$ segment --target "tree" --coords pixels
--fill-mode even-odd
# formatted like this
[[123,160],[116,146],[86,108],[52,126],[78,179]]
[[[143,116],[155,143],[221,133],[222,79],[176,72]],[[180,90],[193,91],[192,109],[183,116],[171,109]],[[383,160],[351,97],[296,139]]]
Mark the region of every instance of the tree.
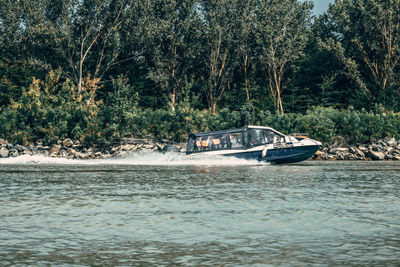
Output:
[[74,1],[69,5],[67,15],[63,17],[61,28],[65,34],[63,40],[59,43],[63,55],[69,64],[70,73],[77,84],[78,93],[81,89],[83,78],[89,75],[95,78],[102,78],[112,66],[118,64],[126,59],[119,58],[122,48],[128,43],[120,39],[120,32],[124,22],[126,22],[129,9],[134,8],[134,0],[107,0],[85,1]]
[[[359,90],[372,102],[381,103],[387,107],[387,98],[394,93],[399,96],[399,87],[396,81],[396,74],[399,70],[400,50],[400,0],[337,0],[329,9],[326,16],[326,26],[330,28],[331,35],[323,39],[323,44],[326,49],[334,54],[343,65],[347,76],[351,78],[357,85]],[[396,104],[392,101],[392,107]]]
[[312,4],[309,0],[301,3],[296,0],[283,0],[279,1],[273,0],[259,0],[256,9],[255,36],[257,44],[257,54],[261,66],[264,70],[265,78],[267,80],[270,93],[273,99],[276,111],[283,114],[284,110],[282,103],[282,93],[284,86],[287,71],[291,64],[303,54],[303,50],[306,44],[308,27],[310,23]]
[[196,20],[195,1],[191,0],[158,0],[154,1],[144,1],[141,6],[142,13],[141,26],[141,35],[139,42],[144,50],[144,54],[146,58],[149,67],[148,72],[148,77],[160,86],[163,92],[167,94],[169,99],[169,107],[173,112],[181,96],[190,85],[192,78],[194,59],[196,52],[196,41],[197,37],[193,24]]
[[254,55],[255,46],[253,38],[254,18],[255,17],[254,8],[257,0],[250,0],[246,1],[238,1],[238,8],[236,12],[236,15],[238,19],[238,48],[238,52],[240,56],[240,65],[243,72],[244,84],[245,89],[246,93],[246,100],[249,101],[250,100],[249,85],[249,71],[251,62]]
[[203,85],[203,90],[207,98],[209,109],[214,113],[216,112],[218,103],[226,89],[229,88],[233,72],[238,64],[238,39],[240,28],[237,13],[238,7],[241,0],[213,0],[209,1],[204,0],[200,2],[199,11],[204,21],[203,44],[204,44],[202,58],[204,61],[203,65],[204,67],[203,74],[201,78]]

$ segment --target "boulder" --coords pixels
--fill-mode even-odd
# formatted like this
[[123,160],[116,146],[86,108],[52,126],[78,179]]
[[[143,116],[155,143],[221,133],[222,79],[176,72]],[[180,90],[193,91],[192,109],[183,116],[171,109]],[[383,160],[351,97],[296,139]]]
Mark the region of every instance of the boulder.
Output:
[[66,150],[65,149],[61,149],[59,152],[59,155],[63,157],[68,157],[68,154]]
[[64,140],[63,141],[62,143],[64,147],[70,147],[74,145],[74,142],[69,138],[68,138]]
[[8,143],[5,139],[1,138],[0,139],[0,146],[3,145],[7,145]]
[[27,148],[25,146],[19,145],[18,144],[14,147],[18,150],[19,153],[23,153],[23,150],[24,152]]
[[7,158],[9,155],[9,150],[7,148],[3,147],[1,148],[0,149],[0,158]]
[[334,154],[337,153],[341,153],[348,152],[349,150],[348,148],[342,147],[338,147],[336,148],[331,148],[329,151],[329,152]]
[[385,146],[386,153],[391,154],[394,152],[394,148],[390,146],[386,147]]
[[82,147],[82,146],[79,140],[76,140],[72,146],[74,148],[78,148]]
[[321,151],[317,151],[314,155],[313,158],[316,160],[320,160],[327,159],[328,156],[326,155],[327,154]]
[[383,160],[385,158],[385,154],[381,152],[370,150],[368,153],[368,155],[371,159],[376,160]]
[[80,152],[76,152],[74,156],[75,158],[80,159],[87,159],[88,157],[88,155],[84,153]]
[[61,148],[61,145],[55,144],[51,147],[51,148],[49,152],[49,155],[53,157],[54,156],[58,155],[59,152]]
[[397,142],[395,138],[390,138],[392,139],[385,140],[388,146],[393,146],[393,147],[397,146]]
[[343,153],[338,152],[336,155],[336,159],[339,160],[345,160],[346,158],[345,159],[345,154]]
[[358,149],[364,153],[367,153],[368,151],[367,147],[366,147],[362,145],[363,146],[359,146]]
[[356,158],[360,159],[364,159],[365,157],[365,153],[363,152],[359,149],[355,147],[351,147],[350,150],[356,157]]
[[71,157],[75,156],[76,152],[76,150],[72,148],[68,148],[66,152],[68,156],[73,156]]

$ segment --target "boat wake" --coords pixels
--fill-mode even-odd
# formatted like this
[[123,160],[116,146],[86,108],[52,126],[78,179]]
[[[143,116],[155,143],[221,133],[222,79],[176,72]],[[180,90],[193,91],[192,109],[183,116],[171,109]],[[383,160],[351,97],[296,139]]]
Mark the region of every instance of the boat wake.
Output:
[[172,165],[170,166],[179,165],[208,165],[212,166],[217,165],[252,165],[269,164],[264,162],[260,162],[256,160],[249,160],[232,157],[215,156],[205,155],[186,155],[182,153],[166,153],[164,154],[159,152],[145,151],[130,153],[123,157],[104,159],[96,159],[84,160],[48,157],[41,155],[25,155],[12,158],[0,158],[0,164],[56,164],[65,165],[69,164],[74,165],[154,165]]

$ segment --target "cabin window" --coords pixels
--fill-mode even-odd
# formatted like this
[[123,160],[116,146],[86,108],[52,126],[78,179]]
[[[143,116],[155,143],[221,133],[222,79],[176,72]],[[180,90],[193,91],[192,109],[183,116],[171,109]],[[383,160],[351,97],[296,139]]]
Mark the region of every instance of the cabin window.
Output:
[[251,129],[250,132],[250,147],[261,145],[265,144],[265,140],[263,132],[263,130],[259,129]]
[[189,136],[189,138],[187,146],[187,152],[192,152],[196,150],[195,143],[195,138],[191,136],[190,138]]
[[216,134],[218,135],[214,135],[202,136],[198,137],[193,140],[194,144],[194,151],[218,150],[225,149],[229,148],[229,135],[227,134]]
[[242,133],[240,132],[238,133],[232,133],[230,134],[230,138],[231,148],[234,149],[240,149],[244,148],[243,138],[242,137]]
[[267,144],[271,144],[280,143],[284,142],[284,137],[270,130],[264,130],[264,136],[266,145]]

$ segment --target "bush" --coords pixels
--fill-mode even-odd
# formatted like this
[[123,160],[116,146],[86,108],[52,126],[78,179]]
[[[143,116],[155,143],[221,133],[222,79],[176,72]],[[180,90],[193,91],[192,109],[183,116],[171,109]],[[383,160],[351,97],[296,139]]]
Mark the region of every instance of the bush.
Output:
[[68,137],[83,140],[95,140],[99,137],[98,128],[98,113],[101,103],[95,100],[98,80],[90,80],[90,77],[85,79],[81,92],[77,92],[75,86],[68,80],[60,82],[60,72],[54,71],[50,71],[46,77],[45,81],[34,79],[28,89],[23,91],[22,95],[18,101],[12,101],[10,105],[2,109],[0,115],[0,121],[2,122],[1,135],[8,140],[16,142],[25,143],[39,139],[44,139],[51,142],[57,139]]
[[358,110],[351,108],[340,110],[332,108],[314,107],[305,114],[274,114],[268,111],[259,111],[250,103],[245,104],[238,110],[222,109],[219,113],[214,114],[207,110],[199,110],[191,108],[189,101],[183,101],[174,111],[162,110],[141,109],[138,104],[139,100],[138,94],[134,88],[128,85],[127,80],[121,76],[113,80],[111,93],[105,98],[105,102],[96,101],[96,92],[99,87],[98,80],[87,77],[83,84],[81,92],[77,92],[76,87],[68,80],[61,81],[60,72],[50,71],[44,81],[34,79],[28,89],[23,92],[20,98],[0,110],[0,136],[9,140],[24,143],[38,139],[44,139],[50,142],[62,138],[68,137],[84,141],[103,142],[116,138],[125,136],[154,139],[166,139],[182,143],[190,132],[200,132],[242,127],[246,125],[256,125],[269,126],[286,134],[295,133],[308,133],[310,137],[329,144],[339,139],[348,144],[359,143],[369,143],[388,136],[400,138],[400,113],[388,113],[378,106],[374,111]]

